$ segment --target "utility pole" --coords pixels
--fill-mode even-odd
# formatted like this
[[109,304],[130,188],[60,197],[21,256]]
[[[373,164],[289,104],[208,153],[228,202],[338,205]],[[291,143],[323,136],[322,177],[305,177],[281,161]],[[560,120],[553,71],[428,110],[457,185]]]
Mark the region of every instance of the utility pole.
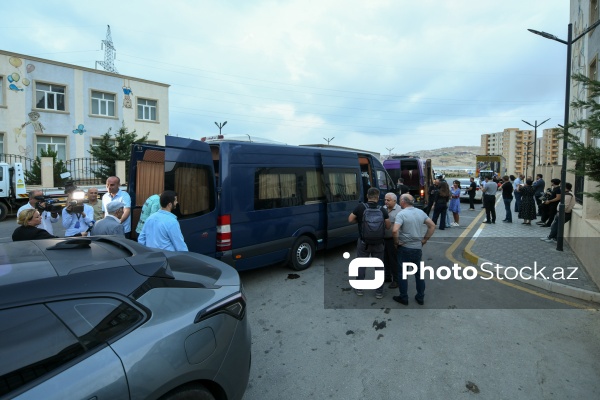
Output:
[[102,41],[102,47],[105,51],[104,56],[104,61],[96,61],[96,70],[99,64],[104,68],[105,71],[115,73],[119,73],[114,65],[114,61],[116,57],[116,50],[114,47],[112,40],[110,27],[111,26],[107,25],[107,30],[106,39]]
[[538,124],[536,119],[535,124],[536,125],[533,125],[525,120],[521,120],[525,123],[533,127],[534,127],[534,135],[533,162],[533,170],[532,175],[535,180],[536,173],[535,170],[536,164],[535,160],[536,156],[537,138],[537,128],[549,120],[550,118],[547,119],[539,124]]
[[391,151],[395,148],[393,147],[391,148],[385,148],[389,151],[389,155],[388,158],[391,158]]

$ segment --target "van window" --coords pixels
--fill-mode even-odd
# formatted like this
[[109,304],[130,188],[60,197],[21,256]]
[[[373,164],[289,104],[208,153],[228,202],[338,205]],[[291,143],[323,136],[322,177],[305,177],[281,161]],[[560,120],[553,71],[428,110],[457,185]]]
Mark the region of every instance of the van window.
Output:
[[328,174],[329,189],[332,197],[331,202],[359,200],[358,181],[356,172],[330,171]]
[[174,190],[178,196],[178,207],[174,213],[180,218],[187,218],[205,214],[215,209],[214,198],[214,181],[211,177],[211,172],[208,166],[187,163],[175,162],[165,162],[165,190]]
[[296,206],[302,205],[308,202],[317,202],[325,200],[324,191],[322,180],[322,172],[316,169],[302,168],[257,168],[255,174],[255,186],[254,209],[257,210]]

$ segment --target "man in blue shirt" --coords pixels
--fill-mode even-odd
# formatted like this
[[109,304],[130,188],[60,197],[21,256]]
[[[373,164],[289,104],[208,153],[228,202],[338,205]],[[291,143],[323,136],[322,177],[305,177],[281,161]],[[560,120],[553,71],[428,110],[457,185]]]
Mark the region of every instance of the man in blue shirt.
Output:
[[117,176],[112,176],[107,178],[106,185],[108,192],[103,195],[102,200],[102,207],[106,218],[108,216],[107,205],[114,200],[123,203],[123,214],[120,218],[120,221],[124,229],[125,237],[129,239],[131,236],[131,220],[130,216],[131,204],[131,199],[128,193],[125,191],[120,190],[120,180]]
[[189,251],[184,239],[177,218],[171,211],[177,206],[177,195],[174,191],[166,190],[160,196],[160,201],[161,209],[147,218],[137,242],[143,245],[154,248],[173,251]]

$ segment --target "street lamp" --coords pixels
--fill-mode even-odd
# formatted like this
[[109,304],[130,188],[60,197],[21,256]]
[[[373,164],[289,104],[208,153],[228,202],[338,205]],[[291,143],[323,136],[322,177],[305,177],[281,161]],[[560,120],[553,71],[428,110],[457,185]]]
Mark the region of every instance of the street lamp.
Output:
[[535,179],[536,174],[535,171],[536,162],[535,160],[536,156],[537,140],[537,128],[542,125],[550,119],[549,117],[548,119],[538,124],[536,119],[535,124],[536,125],[533,125],[525,120],[521,120],[526,124],[531,126],[534,127],[534,139],[533,146],[534,144],[533,151],[533,168],[532,175]]
[[333,138],[323,138],[326,142],[327,140],[327,145],[329,146],[331,141],[336,137],[331,137]]
[[214,123],[218,126],[219,130],[219,136],[221,136],[221,131],[223,127],[227,124],[227,121],[224,122],[220,124],[216,122]]
[[[525,142],[525,151],[526,149],[525,156],[525,176],[527,179],[528,173],[527,175],[528,169],[528,159],[530,146],[532,145],[532,142]],[[535,163],[535,160],[534,161]]]
[[593,24],[576,37],[572,38],[573,23],[568,23],[568,37],[567,41],[558,38],[551,34],[530,29],[527,29],[533,33],[541,36],[567,45],[566,87],[565,98],[564,126],[563,143],[562,167],[561,174],[561,197],[559,205],[559,216],[557,236],[557,245],[556,249],[563,252],[564,236],[565,208],[566,175],[568,142],[567,142],[569,118],[570,86],[571,70],[571,56],[572,44],[574,43],[586,34],[600,25],[600,19]]

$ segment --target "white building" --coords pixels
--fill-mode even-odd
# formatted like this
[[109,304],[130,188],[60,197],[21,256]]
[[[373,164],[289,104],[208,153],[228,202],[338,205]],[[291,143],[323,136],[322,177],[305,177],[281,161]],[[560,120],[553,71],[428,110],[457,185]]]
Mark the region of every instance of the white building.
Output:
[[64,160],[90,157],[89,150],[109,128],[112,134],[118,131],[123,123],[130,133],[135,130],[139,138],[149,132],[149,142],[164,144],[164,137],[168,133],[169,119],[168,89],[169,85],[121,75],[0,50],[0,154],[13,154],[33,158],[40,154],[40,149],[51,149],[58,152],[58,158]]

